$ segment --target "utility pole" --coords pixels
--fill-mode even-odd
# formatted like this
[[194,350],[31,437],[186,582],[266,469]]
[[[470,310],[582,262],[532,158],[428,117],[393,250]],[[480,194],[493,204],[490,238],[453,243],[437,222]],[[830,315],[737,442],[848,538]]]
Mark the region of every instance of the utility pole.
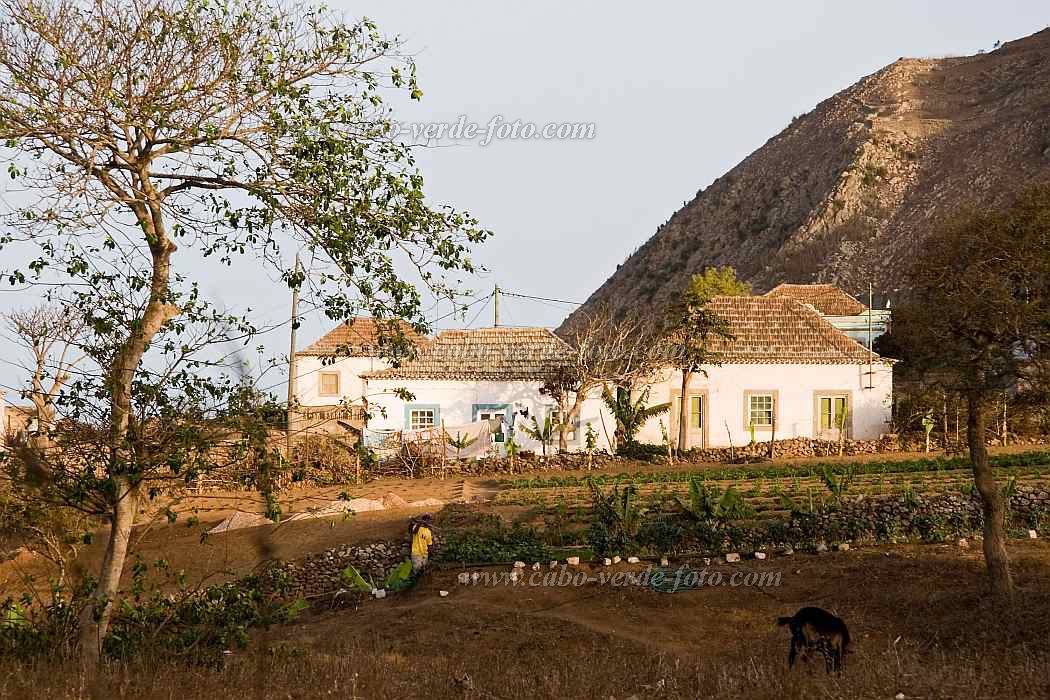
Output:
[[500,311],[499,307],[500,301],[500,289],[497,283],[494,288],[494,327],[500,327]]
[[[290,347],[288,373],[287,413],[286,430],[286,459],[290,462],[292,454],[292,415],[297,389],[296,334],[298,322],[297,315],[297,310],[299,299],[300,281],[296,279],[292,292],[290,320]],[[298,253],[296,255],[293,275],[297,277],[301,269],[300,259]]]
[[869,298],[867,318],[868,324],[867,334],[868,336],[869,362],[869,368],[868,372],[869,380],[869,389],[873,389],[873,334],[872,319],[873,289],[872,284],[869,280]]

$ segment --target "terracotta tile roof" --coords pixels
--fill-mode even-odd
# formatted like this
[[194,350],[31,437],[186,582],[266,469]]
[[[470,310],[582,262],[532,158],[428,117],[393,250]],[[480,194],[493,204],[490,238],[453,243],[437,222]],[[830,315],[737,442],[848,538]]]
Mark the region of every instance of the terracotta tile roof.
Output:
[[[789,298],[772,296],[714,297],[706,308],[725,319],[734,339],[712,338],[710,348],[719,354],[723,363],[740,364],[767,363],[801,364],[863,364],[869,362],[869,350],[834,327],[811,307]],[[886,362],[876,354],[871,354],[875,362]]]
[[[296,354],[310,356],[367,357],[379,356],[378,346],[381,324],[385,325],[386,334],[392,333],[396,327],[393,321],[378,321],[369,317],[359,317],[342,324]],[[403,320],[397,322],[406,338],[419,348],[429,342],[427,338],[421,335],[409,324]]]
[[407,379],[517,381],[542,381],[548,377],[552,369],[565,362],[571,353],[569,346],[551,331],[544,328],[517,328],[500,327],[491,328],[443,331],[412,360],[405,362],[402,366],[378,371],[362,375],[367,379]]
[[811,305],[819,312],[824,315],[845,316],[857,315],[866,311],[867,307],[836,286],[829,284],[780,284],[764,296],[771,297],[784,297],[794,299],[802,303]]

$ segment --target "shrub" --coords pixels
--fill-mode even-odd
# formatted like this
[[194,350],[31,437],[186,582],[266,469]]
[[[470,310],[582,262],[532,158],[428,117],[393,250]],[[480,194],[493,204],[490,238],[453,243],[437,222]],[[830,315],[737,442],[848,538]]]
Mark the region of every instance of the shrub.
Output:
[[499,521],[495,526],[482,530],[449,533],[440,552],[441,560],[468,563],[498,563],[518,560],[525,561],[543,561],[549,559],[550,550],[535,529],[516,523],[508,528]]

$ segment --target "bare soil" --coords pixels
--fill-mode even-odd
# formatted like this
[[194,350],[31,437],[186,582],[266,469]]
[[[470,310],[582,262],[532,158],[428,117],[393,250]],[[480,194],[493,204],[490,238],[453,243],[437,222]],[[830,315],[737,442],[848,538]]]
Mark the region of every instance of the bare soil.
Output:
[[[188,668],[179,664],[142,662],[108,669],[95,687],[81,686],[73,667],[44,664],[10,673],[0,668],[0,697],[271,698],[359,697],[450,698],[593,697],[893,698],[899,692],[910,698],[1050,697],[1050,543],[1013,542],[1010,549],[1020,591],[1012,602],[986,599],[980,548],[963,549],[953,546],[895,546],[821,555],[803,555],[722,567],[718,571],[781,571],[781,586],[764,589],[723,586],[667,595],[635,587],[473,587],[456,584],[456,570],[432,571],[415,590],[380,601],[368,601],[355,610],[314,609],[300,623],[257,633],[250,648],[228,656],[223,669]],[[814,603],[840,614],[848,622],[856,646],[841,677],[826,675],[818,662],[790,673],[786,667],[787,631],[774,625],[775,618]]]

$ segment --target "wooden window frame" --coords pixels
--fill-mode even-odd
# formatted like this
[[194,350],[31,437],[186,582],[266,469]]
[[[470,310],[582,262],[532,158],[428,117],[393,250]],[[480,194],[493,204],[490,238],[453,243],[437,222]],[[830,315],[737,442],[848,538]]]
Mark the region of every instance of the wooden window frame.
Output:
[[[341,395],[341,374],[338,372],[320,372],[318,390],[318,395],[324,397],[336,397]],[[336,388],[334,392],[324,392],[324,382],[326,377],[335,377]]]
[[[813,437],[818,438],[823,431],[821,424],[820,398],[845,398],[847,414],[846,429],[846,439],[852,439],[854,434],[855,406],[852,390],[813,390]],[[839,430],[835,425],[834,430]]]
[[751,427],[751,398],[757,396],[770,396],[772,399],[772,423],[769,425],[754,425],[755,432],[769,432],[773,430],[774,426],[778,426],[780,422],[779,410],[780,406],[778,390],[745,390],[743,396],[743,427],[746,431],[750,431]]

